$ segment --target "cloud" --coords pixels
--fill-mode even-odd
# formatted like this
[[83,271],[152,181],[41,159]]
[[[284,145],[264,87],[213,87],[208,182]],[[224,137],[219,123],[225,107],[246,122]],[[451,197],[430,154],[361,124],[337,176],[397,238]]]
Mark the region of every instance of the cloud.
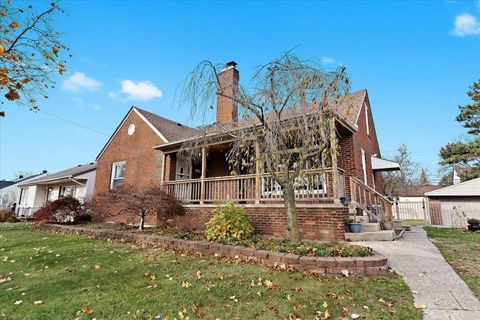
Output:
[[321,63],[324,65],[343,65],[343,63],[333,58],[324,56],[321,59]]
[[[128,98],[132,100],[146,101],[162,97],[163,94],[161,90],[157,88],[154,84],[148,81],[142,81],[136,82],[129,80],[122,80],[121,83],[121,92],[127,95],[127,99]],[[112,97],[111,93],[108,95]]]
[[100,88],[101,84],[100,82],[92,78],[87,77],[84,73],[76,72],[63,82],[63,89],[69,91],[76,93],[83,91],[96,91]]
[[480,35],[480,21],[477,20],[477,18],[470,14],[467,13],[460,15],[455,18],[454,29],[452,32],[453,35],[462,37],[467,36],[475,36]]

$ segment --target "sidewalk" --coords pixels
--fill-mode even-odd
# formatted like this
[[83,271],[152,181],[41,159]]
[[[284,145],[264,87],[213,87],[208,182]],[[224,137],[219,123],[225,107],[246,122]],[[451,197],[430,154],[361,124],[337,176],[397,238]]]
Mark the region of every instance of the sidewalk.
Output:
[[415,294],[415,306],[424,308],[424,319],[428,320],[447,319],[475,320],[480,319],[480,303],[465,283],[455,272],[445,260],[439,251],[430,241],[422,227],[412,227],[412,231],[405,233],[403,238],[397,241],[387,242],[359,242],[355,244],[368,246],[387,257],[391,268],[399,273]]

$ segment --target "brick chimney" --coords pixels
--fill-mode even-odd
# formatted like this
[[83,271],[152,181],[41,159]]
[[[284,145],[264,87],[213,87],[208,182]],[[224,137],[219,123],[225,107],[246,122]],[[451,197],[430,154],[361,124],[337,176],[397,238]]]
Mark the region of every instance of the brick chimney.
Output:
[[235,99],[237,99],[238,91],[239,73],[236,67],[237,63],[233,61],[227,63],[222,71],[218,75],[218,80],[219,82],[217,92],[217,104],[216,121],[220,123],[227,123],[232,122],[236,123],[238,119],[238,104]]

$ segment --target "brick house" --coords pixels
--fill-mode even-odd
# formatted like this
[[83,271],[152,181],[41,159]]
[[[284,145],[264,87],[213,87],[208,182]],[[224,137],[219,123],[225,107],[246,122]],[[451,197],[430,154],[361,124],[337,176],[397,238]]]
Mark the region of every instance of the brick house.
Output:
[[[138,184],[161,183],[168,192],[180,199],[189,214],[168,221],[176,227],[192,229],[202,229],[218,202],[232,201],[243,205],[253,224],[256,232],[271,236],[282,237],[286,235],[286,221],[281,190],[278,184],[267,174],[260,171],[258,165],[255,174],[231,175],[225,154],[228,150],[228,144],[223,141],[202,149],[201,161],[197,162],[181,158],[179,151],[187,140],[199,138],[197,130],[158,116],[136,107],[132,107],[115,131],[97,158],[96,193],[105,191],[120,183],[133,183]],[[359,212],[368,209],[386,214],[390,213],[392,203],[383,196],[382,170],[394,170],[398,168],[397,164],[381,158],[373,117],[367,91],[363,90],[349,94],[346,104],[337,106],[338,113],[335,124],[338,134],[339,153],[338,161],[329,168],[316,168],[305,171],[302,182],[296,191],[298,216],[302,237],[306,239],[343,241],[345,233],[345,217],[355,210]],[[237,106],[232,100],[217,95],[216,123],[241,125],[238,115]],[[219,75],[220,85],[233,91],[238,90],[239,73],[235,63],[228,64]],[[305,111],[298,108],[291,115]],[[344,205],[346,199],[351,200],[349,205]],[[153,218],[149,223],[156,224]]]

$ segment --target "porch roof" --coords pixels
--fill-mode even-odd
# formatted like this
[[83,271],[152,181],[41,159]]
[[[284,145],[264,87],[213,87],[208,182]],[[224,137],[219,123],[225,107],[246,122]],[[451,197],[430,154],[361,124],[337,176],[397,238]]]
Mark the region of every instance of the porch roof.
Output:
[[27,181],[19,185],[19,187],[37,185],[58,184],[56,183],[70,182],[81,183],[87,181],[84,179],[75,179],[75,178],[84,174],[91,171],[96,170],[96,163],[89,163],[91,164],[81,165],[61,171],[51,174],[46,175],[38,178]]
[[[177,150],[186,142],[201,138],[209,138],[218,136],[218,143],[223,143],[234,140],[232,136],[238,128],[254,127],[259,123],[253,118],[239,120],[239,121],[236,125],[229,123],[225,124],[219,123],[215,123],[207,127],[206,128],[206,133],[198,134],[181,140],[173,141],[154,146],[153,148],[166,152],[172,152]],[[347,96],[342,102],[333,109],[336,115],[336,121],[337,127],[345,129],[350,132],[356,132],[358,128],[356,122],[360,111],[367,94],[365,89]],[[286,115],[283,120],[292,119],[300,115],[312,112],[313,106],[309,105],[295,108],[283,111]]]

